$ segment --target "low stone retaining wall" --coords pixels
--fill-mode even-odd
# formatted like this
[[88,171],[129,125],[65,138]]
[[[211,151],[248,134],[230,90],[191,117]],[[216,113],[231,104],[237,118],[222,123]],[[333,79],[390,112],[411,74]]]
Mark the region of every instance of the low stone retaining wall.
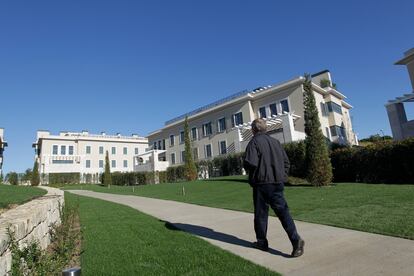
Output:
[[64,202],[64,192],[58,189],[49,187],[40,187],[49,191],[46,195],[19,206],[0,215],[0,276],[6,275],[11,269],[12,256],[9,246],[10,238],[7,232],[7,228],[10,227],[10,229],[14,234],[16,240],[21,248],[34,240],[38,241],[42,249],[45,249],[50,243],[50,236],[49,231],[52,225],[61,221],[60,214],[60,209]]

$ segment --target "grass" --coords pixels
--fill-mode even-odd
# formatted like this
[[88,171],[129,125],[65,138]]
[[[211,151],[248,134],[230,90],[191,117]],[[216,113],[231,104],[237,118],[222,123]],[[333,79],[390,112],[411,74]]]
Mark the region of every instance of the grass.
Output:
[[39,197],[47,193],[47,191],[43,189],[35,187],[25,186],[2,185],[0,185],[0,209],[6,209],[16,204],[22,204],[29,201],[34,198]]
[[[285,193],[293,218],[298,220],[334,226],[405,238],[414,239],[414,185],[395,185],[348,183],[341,183],[333,186],[321,188],[309,187],[302,185],[286,187]],[[81,185],[65,187],[69,189],[86,189],[100,192],[122,194],[131,194],[148,197],[172,200],[214,207],[251,212],[253,211],[251,189],[244,177],[235,176],[202,181],[168,184],[151,185],[135,187],[134,193],[131,187],[113,186],[109,189],[98,185]],[[184,186],[185,196],[181,193]]]
[[83,252],[81,256],[82,270],[82,275],[279,275],[228,252],[220,249],[199,238],[185,232],[174,230],[163,222],[129,207],[101,200],[65,193],[66,204],[78,205],[83,236],[82,244]]

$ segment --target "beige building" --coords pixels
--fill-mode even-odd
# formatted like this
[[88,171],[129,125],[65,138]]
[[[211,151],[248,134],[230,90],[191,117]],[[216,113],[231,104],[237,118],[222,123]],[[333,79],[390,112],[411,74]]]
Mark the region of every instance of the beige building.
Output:
[[134,164],[135,156],[145,152],[145,150],[148,146],[148,139],[134,134],[132,136],[108,135],[101,133],[100,135],[90,134],[86,131],[78,132],[62,132],[58,135],[53,135],[48,131],[38,131],[36,142],[32,144],[36,151],[36,157],[39,163],[39,171],[41,175],[42,184],[48,184],[48,177],[50,173],[80,173],[81,178],[81,182],[95,183],[99,183],[99,175],[104,171],[106,151],[108,152],[110,162],[111,172],[126,172],[133,171],[136,164]]
[[3,155],[5,147],[9,146],[8,145],[6,141],[4,139],[4,129],[2,128],[0,128],[0,175],[1,175],[3,171],[2,172],[3,160]]
[[400,60],[395,63],[397,65],[405,65],[407,69],[411,82],[413,91],[404,95],[389,101],[385,106],[387,111],[392,132],[394,140],[402,140],[414,136],[414,120],[407,120],[404,104],[410,102],[414,102],[414,47],[404,53],[404,57]]
[[[305,138],[304,123],[303,87],[304,77],[298,77],[279,84],[261,87],[248,91],[243,91],[170,120],[166,122],[164,127],[149,134],[148,139],[150,148],[158,150],[158,157],[154,156],[149,162],[168,162],[170,166],[184,163],[184,118],[188,118],[194,156],[196,160],[210,159],[222,155],[244,151],[252,135],[250,125],[253,120],[260,117],[266,120],[268,127],[268,133],[283,143],[301,140]],[[328,140],[343,144],[347,143],[354,145],[358,143],[356,136],[353,130],[350,114],[351,105],[345,101],[346,97],[335,89],[329,71],[323,71],[312,76],[312,84],[318,110],[323,133]]]

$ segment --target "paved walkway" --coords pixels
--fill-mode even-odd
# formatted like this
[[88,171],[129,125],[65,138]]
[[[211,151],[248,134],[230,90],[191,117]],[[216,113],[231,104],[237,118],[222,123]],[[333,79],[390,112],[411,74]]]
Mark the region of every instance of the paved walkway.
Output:
[[334,227],[296,221],[297,229],[306,242],[304,256],[297,258],[288,258],[291,251],[291,245],[278,220],[270,216],[268,234],[270,253],[260,251],[250,247],[250,243],[255,237],[253,227],[253,215],[248,213],[200,206],[171,201],[132,196],[110,194],[81,190],[69,191],[76,194],[107,200],[126,205],[170,223],[181,229],[197,235],[213,244],[260,265],[281,273],[285,275],[324,275],[399,275],[414,275],[414,241]]

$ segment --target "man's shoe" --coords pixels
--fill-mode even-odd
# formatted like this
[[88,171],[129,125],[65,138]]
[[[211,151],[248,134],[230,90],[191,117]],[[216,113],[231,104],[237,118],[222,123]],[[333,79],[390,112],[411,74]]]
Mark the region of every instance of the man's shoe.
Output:
[[304,246],[305,244],[304,240],[300,239],[293,245],[293,250],[291,256],[292,257],[299,257],[299,256],[303,255],[304,251]]
[[265,251],[269,251],[269,248],[267,244],[265,244],[258,242],[254,242],[252,243],[252,247],[253,247],[260,250]]

